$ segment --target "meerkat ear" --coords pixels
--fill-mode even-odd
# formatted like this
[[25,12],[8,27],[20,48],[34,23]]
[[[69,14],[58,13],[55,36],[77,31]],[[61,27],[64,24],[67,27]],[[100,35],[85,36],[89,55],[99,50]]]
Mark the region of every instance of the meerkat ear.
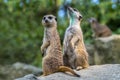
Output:
[[56,22],[57,20],[57,18],[55,17]]

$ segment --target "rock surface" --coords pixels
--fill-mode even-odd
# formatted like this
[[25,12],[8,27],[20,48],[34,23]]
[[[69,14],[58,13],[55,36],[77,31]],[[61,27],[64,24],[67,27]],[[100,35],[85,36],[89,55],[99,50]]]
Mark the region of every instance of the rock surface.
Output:
[[95,41],[95,49],[96,51],[94,53],[94,58],[95,64],[99,64],[114,63],[115,64],[120,63],[120,35],[111,35],[113,36],[102,38],[96,38]]
[[32,73],[33,74],[39,73],[40,74],[42,70],[39,68],[37,68],[33,66],[21,63],[18,62],[12,65],[0,65],[0,80],[12,80],[16,78],[21,77],[28,74]]
[[87,50],[87,51],[89,55],[89,63],[90,65],[94,65],[95,64],[95,60],[94,62],[95,58],[94,60],[95,49],[93,44],[87,44],[85,45]]
[[74,76],[63,73],[58,72],[60,73],[56,73],[43,77],[44,76],[40,77],[37,77],[31,74],[26,76],[22,78],[14,79],[17,80],[120,80],[120,64],[108,64],[104,65],[97,65],[91,66],[87,69],[79,70],[81,71],[75,71],[82,76],[80,78],[78,77],[74,77]]
[[42,70],[39,68],[35,67],[31,65],[26,64],[18,62],[14,64],[11,66],[17,70],[23,70],[29,72],[31,72],[35,74],[40,73],[42,73]]
[[114,64],[112,63],[116,64],[120,63],[120,35],[112,35],[112,36],[101,38],[95,38],[93,43],[91,44],[86,44],[86,48],[89,54],[89,64],[93,65],[100,64]]

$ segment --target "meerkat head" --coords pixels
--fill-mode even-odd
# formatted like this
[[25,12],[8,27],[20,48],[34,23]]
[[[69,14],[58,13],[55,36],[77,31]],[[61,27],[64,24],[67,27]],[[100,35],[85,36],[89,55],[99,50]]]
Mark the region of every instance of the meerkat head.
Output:
[[76,20],[81,21],[82,20],[82,16],[80,12],[76,9],[74,8],[68,7],[67,9],[68,17],[71,19],[78,19]]
[[45,15],[42,20],[42,25],[46,27],[53,27],[57,25],[57,18],[55,16],[51,15]]
[[88,22],[92,24],[97,22],[98,21],[94,18],[92,17],[88,19]]

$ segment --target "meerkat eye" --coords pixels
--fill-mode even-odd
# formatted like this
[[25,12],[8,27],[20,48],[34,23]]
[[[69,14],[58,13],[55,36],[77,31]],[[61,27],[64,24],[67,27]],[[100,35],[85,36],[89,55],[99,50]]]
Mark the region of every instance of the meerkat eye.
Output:
[[79,11],[78,10],[74,8],[73,10],[75,11]]
[[57,20],[57,18],[55,17],[56,22]]
[[50,16],[47,18],[51,19],[54,18]]
[[46,17],[43,17],[44,21]]

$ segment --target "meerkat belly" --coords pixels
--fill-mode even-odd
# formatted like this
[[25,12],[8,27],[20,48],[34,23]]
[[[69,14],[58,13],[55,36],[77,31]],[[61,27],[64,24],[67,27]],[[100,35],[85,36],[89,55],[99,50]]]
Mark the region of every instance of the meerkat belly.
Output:
[[75,52],[79,55],[83,54],[82,53],[86,55],[89,55],[86,53],[86,49],[84,45],[83,44],[79,44],[79,45],[75,47]]
[[74,49],[71,47],[70,42],[71,37],[69,36],[73,35],[68,31],[69,30],[68,28],[67,32],[66,36],[64,40],[64,47],[65,53],[69,55],[69,56],[73,56],[74,55],[73,52]]
[[43,70],[46,72],[57,72],[57,71],[60,65],[61,67],[63,65],[63,63],[58,57],[48,56],[47,54],[47,56],[43,58]]
[[75,46],[75,54],[78,56],[80,56],[84,58],[84,56],[87,56],[88,54],[85,47],[83,42],[81,41],[78,43],[79,44]]
[[[46,57],[42,58],[45,60],[43,60],[44,62],[42,63],[49,65],[50,63],[50,66],[49,67],[54,69],[55,68],[55,69],[59,67],[58,66],[64,65],[63,64],[62,52],[61,49],[60,51],[58,47],[54,45],[55,46],[52,45],[50,46],[49,46],[46,52],[47,56],[46,54]],[[55,65],[56,65],[57,66],[55,66]]]

